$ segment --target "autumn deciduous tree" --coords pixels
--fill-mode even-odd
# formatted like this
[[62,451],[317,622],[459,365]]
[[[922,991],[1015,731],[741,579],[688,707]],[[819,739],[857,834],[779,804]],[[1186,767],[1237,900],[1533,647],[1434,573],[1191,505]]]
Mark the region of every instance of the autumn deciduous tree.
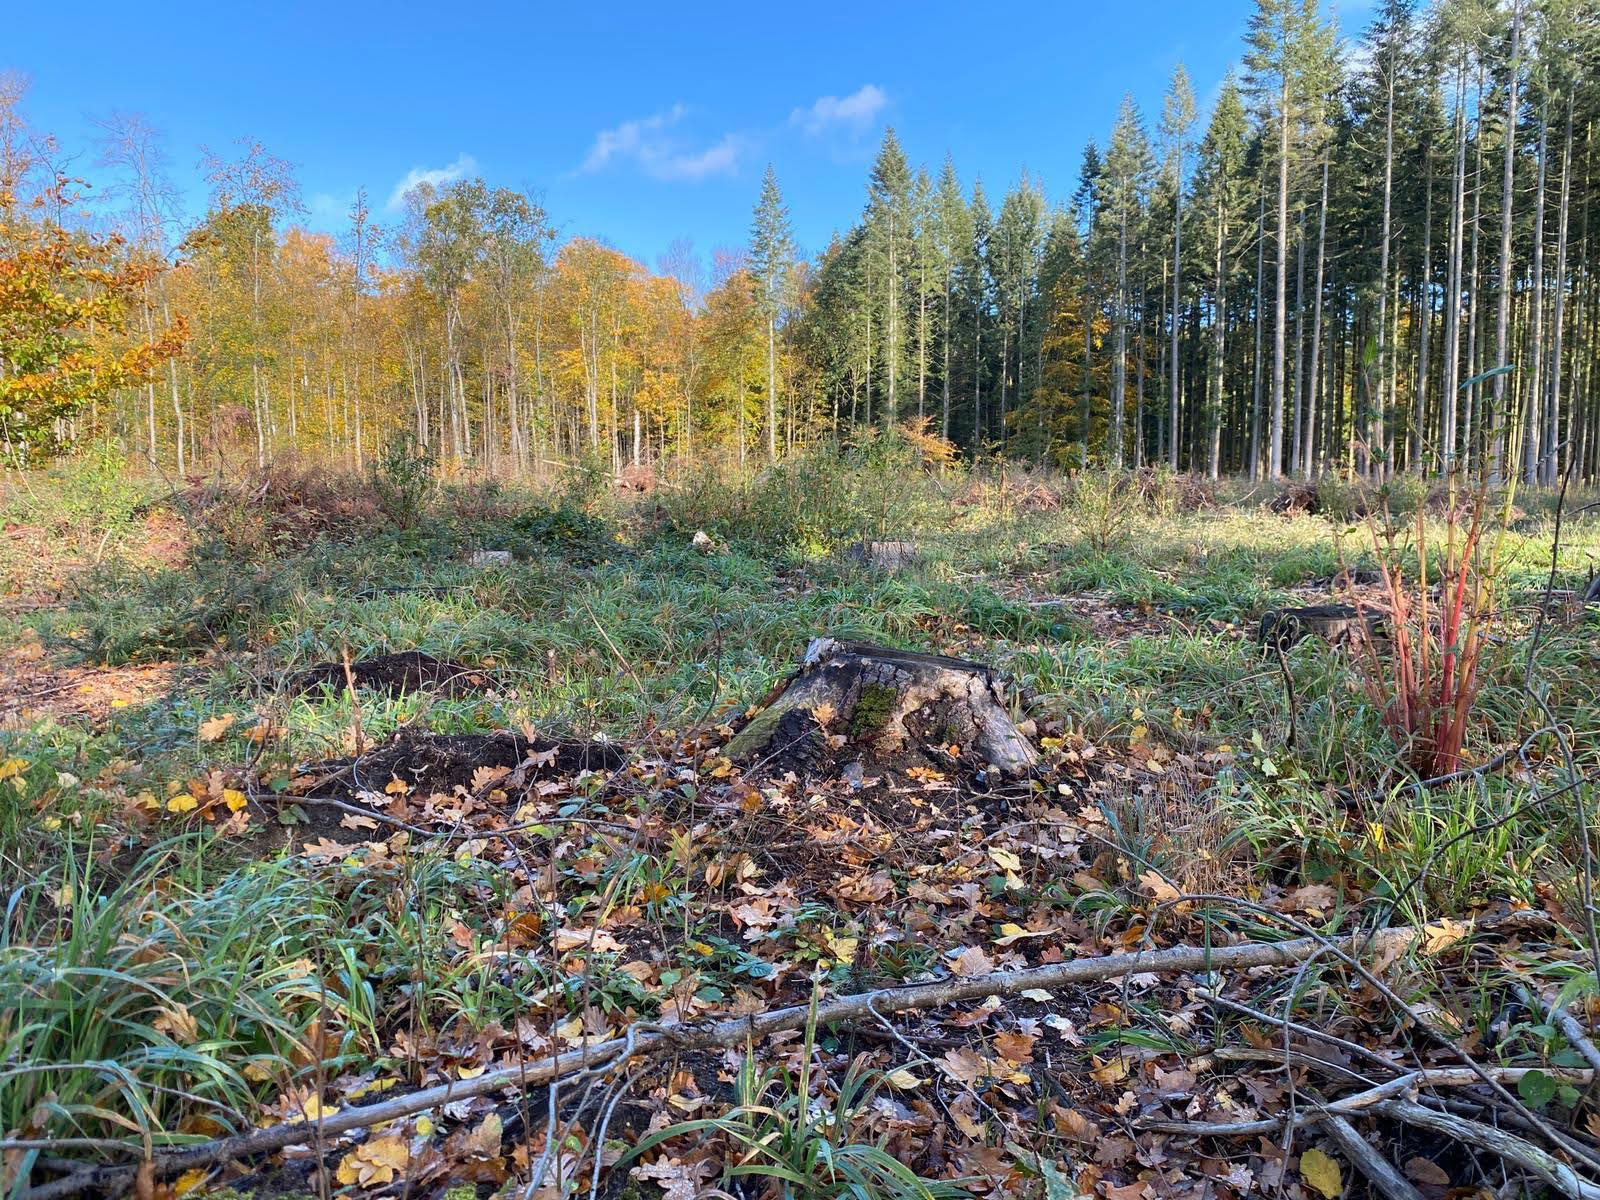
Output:
[[71,443],[72,419],[92,398],[145,383],[162,363],[182,352],[186,328],[180,320],[151,339],[133,334],[129,326],[144,285],[159,268],[152,263],[131,261],[122,238],[72,232],[58,223],[33,219],[31,212],[58,211],[69,203],[70,181],[59,177],[33,205],[18,205],[12,186],[0,179],[0,453],[14,464],[58,452]]

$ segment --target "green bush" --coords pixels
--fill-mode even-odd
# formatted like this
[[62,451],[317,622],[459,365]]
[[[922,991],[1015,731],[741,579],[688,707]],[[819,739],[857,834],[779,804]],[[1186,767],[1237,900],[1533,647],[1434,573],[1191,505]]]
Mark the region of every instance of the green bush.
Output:
[[400,529],[409,529],[418,524],[436,490],[437,454],[431,447],[423,446],[411,432],[397,432],[388,438],[379,457],[369,468],[369,482],[380,509]]
[[950,524],[953,515],[946,487],[960,480],[955,468],[945,466],[936,474],[928,451],[918,439],[901,430],[874,431],[849,444],[814,447],[770,465],[740,487],[725,474],[709,471],[692,474],[682,485],[658,500],[669,525],[682,532],[701,530],[774,553],[820,558],[858,540],[917,535]]

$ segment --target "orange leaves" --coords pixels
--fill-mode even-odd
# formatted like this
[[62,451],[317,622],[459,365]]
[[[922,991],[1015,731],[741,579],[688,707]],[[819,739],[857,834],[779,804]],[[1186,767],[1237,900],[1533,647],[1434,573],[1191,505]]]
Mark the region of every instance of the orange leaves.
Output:
[[[8,447],[22,441],[31,452],[49,454],[59,450],[60,425],[95,397],[144,382],[158,365],[181,353],[188,329],[180,318],[158,334],[146,337],[133,333],[130,316],[136,300],[157,269],[156,263],[135,258],[122,238],[71,230],[58,223],[31,220],[8,191],[0,200],[0,342],[0,416],[5,420]],[[59,179],[40,198],[44,205],[58,207],[70,201],[68,180]]]
[[198,729],[198,739],[205,744],[218,741],[233,727],[237,719],[232,712],[202,721]]

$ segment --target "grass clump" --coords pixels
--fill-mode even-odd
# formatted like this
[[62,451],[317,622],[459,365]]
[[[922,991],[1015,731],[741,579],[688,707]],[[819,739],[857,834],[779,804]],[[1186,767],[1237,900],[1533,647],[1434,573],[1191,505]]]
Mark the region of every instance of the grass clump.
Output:
[[[759,1190],[794,1200],[961,1200],[970,1194],[960,1183],[923,1177],[887,1150],[887,1137],[870,1138],[872,1102],[889,1086],[887,1074],[866,1068],[859,1058],[850,1063],[835,1088],[814,1073],[815,1029],[808,1028],[798,1072],[783,1067],[764,1069],[747,1053],[736,1078],[734,1106],[719,1116],[676,1123],[643,1138],[624,1161],[636,1160],[660,1145],[690,1140],[713,1149],[721,1161],[719,1182],[726,1195]],[[633,1171],[648,1178],[656,1174],[647,1165]]]
[[[337,989],[325,994],[311,973],[309,957],[331,931],[311,883],[290,867],[270,867],[234,876],[203,892],[193,891],[171,872],[179,855],[163,853],[113,891],[95,896],[90,879],[73,871],[48,895],[41,889],[14,892],[0,943],[0,991],[9,998],[0,1019],[0,1056],[14,1067],[0,1083],[0,1117],[8,1129],[32,1129],[38,1135],[102,1137],[136,1133],[161,1143],[194,1116],[234,1130],[246,1126],[265,1081],[287,1082],[323,994],[331,1016],[342,1024],[347,1009]],[[34,938],[23,940],[18,927],[34,929]]]

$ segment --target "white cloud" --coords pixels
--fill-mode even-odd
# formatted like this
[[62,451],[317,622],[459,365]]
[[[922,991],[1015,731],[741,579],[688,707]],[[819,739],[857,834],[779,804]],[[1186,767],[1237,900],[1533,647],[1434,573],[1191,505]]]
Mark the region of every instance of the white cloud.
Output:
[[809,135],[815,136],[834,128],[842,128],[858,134],[871,127],[888,102],[888,95],[877,85],[867,83],[852,93],[843,97],[829,95],[821,97],[808,107],[794,109],[789,120]]
[[749,142],[742,134],[728,133],[711,145],[698,149],[691,148],[672,131],[690,111],[682,103],[647,117],[628,121],[599,133],[580,167],[580,172],[593,173],[621,161],[633,161],[647,176],[664,181],[696,181],[712,175],[734,173]]
[[407,193],[424,183],[436,187],[462,178],[477,170],[477,163],[472,156],[463,152],[451,164],[436,168],[413,167],[396,185],[386,203],[386,210],[395,211],[400,209]]
[[308,202],[308,212],[314,220],[326,223],[343,216],[353,200],[353,194],[339,194],[318,191],[312,194]]

